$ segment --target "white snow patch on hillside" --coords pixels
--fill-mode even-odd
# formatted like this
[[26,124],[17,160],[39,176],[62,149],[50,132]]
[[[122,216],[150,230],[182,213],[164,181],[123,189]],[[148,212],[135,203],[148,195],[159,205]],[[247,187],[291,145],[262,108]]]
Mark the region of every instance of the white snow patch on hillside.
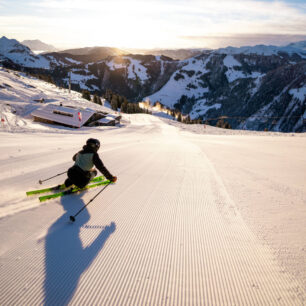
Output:
[[100,91],[100,88],[98,86],[94,85],[91,84],[91,86],[90,84],[91,88],[97,91]]
[[202,100],[198,100],[195,105],[194,105],[192,110],[190,113],[190,118],[193,119],[197,119],[198,117],[206,114],[208,110],[213,109],[211,108],[219,109],[222,105],[219,103],[217,103],[213,105],[206,105],[207,102],[206,99],[200,99]]
[[76,82],[82,82],[84,83],[89,80],[93,79],[97,79],[97,77],[91,74],[92,75],[85,75],[79,74],[72,72],[71,75],[71,80],[73,83]]
[[[207,62],[209,61],[209,57],[206,59],[198,59],[192,58],[184,61],[185,65],[180,70],[175,72],[171,77],[167,83],[157,92],[150,96],[145,98],[148,99],[152,102],[158,101],[167,106],[171,108],[179,101],[182,95],[185,95],[190,98],[194,96],[195,98],[199,98],[203,96],[203,94],[208,92],[209,90],[207,87],[203,88],[199,81],[197,75],[198,70],[202,73],[207,72],[206,67]],[[183,75],[183,78],[176,79],[178,74]],[[188,76],[188,73],[192,74],[192,76]]]
[[291,89],[289,92],[290,94],[294,96],[294,98],[295,98],[301,101],[301,102],[305,102],[306,96],[306,87],[300,87],[302,88]]
[[34,54],[38,55],[42,53],[45,53],[47,51],[43,50],[31,50]]
[[7,58],[8,58],[14,62],[23,66],[32,68],[36,68],[49,69],[50,67],[49,61],[45,58],[41,56],[34,56],[25,54],[13,53],[12,53],[7,56]]
[[236,66],[240,67],[242,66],[240,62],[239,62],[231,55],[227,55],[224,59],[223,61],[225,66],[229,67],[227,68]]
[[106,62],[107,65],[110,69],[111,70],[113,71],[119,69],[126,68],[126,65],[123,63],[116,63],[114,59],[109,62]]
[[207,72],[206,66],[209,61],[211,57],[210,55],[209,57],[205,58],[190,58],[183,61],[182,61],[184,65],[182,69],[186,70],[195,71],[195,72],[200,71],[203,73]]
[[254,86],[250,91],[251,96],[252,96],[257,92],[260,87],[262,79],[265,74],[262,74],[257,77],[253,79],[253,82]]
[[[71,83],[79,85],[81,89],[87,89],[85,90],[92,89],[90,88],[94,86],[92,85],[89,86],[85,84],[88,80],[97,79],[97,77],[92,74],[88,75],[85,75],[77,73],[77,69],[76,68],[74,73],[72,70],[71,75]],[[67,85],[69,82],[69,78],[64,78],[66,79],[62,79],[66,82]],[[99,90],[97,86],[94,87],[98,89],[96,90]]]
[[166,61],[162,60],[161,56],[155,56],[155,60],[159,62],[160,62],[161,66],[161,70],[160,74],[163,75],[165,70],[164,67],[164,62]]
[[246,78],[246,77],[245,73],[241,71],[237,71],[230,68],[225,72],[227,73],[225,73],[229,83],[233,82],[238,79],[245,78]]
[[232,69],[234,68],[229,68],[225,73],[229,83],[236,81],[237,79],[246,78],[260,79],[261,78],[265,75],[264,74],[257,72],[253,72],[250,74],[248,74],[242,71],[237,70],[239,71]]
[[142,85],[149,77],[147,73],[147,68],[143,65],[142,65],[141,61],[127,56],[123,56],[123,57],[118,59],[114,59],[110,61],[105,61],[105,62],[112,71],[119,69],[123,69],[123,68],[127,70],[127,78],[129,79],[136,80],[137,78],[141,81]]
[[65,59],[70,62],[76,64],[81,64],[82,62],[75,60],[71,58],[67,58],[67,56]]
[[136,80],[137,78],[138,77],[141,81],[143,83],[147,80],[148,80],[147,68],[141,64],[141,61],[128,57],[123,57],[131,62],[130,63],[128,67],[128,78]]
[[235,67],[240,67],[242,66],[240,62],[238,62],[232,55],[228,55],[223,59],[224,64],[228,69],[226,72],[227,80],[228,78],[229,83],[233,82],[238,79],[245,78],[260,78],[264,75],[261,73],[257,72],[253,72],[250,74],[248,74],[240,70],[236,70]]
[[62,61],[63,60],[56,59],[55,57],[51,56],[46,56],[46,59],[47,57],[51,65],[52,64],[56,66],[62,66],[64,67],[69,65],[67,63]]

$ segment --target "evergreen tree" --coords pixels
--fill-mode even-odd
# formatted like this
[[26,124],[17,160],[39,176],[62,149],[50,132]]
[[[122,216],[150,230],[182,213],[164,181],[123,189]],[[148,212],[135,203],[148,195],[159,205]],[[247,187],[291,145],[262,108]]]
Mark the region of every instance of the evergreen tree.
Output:
[[118,96],[117,102],[118,104],[118,108],[122,109],[121,108],[121,106],[124,100],[123,96]]
[[111,108],[116,111],[118,110],[118,105],[117,96],[115,95],[112,96],[111,104]]
[[231,125],[227,122],[225,122],[223,126],[223,128],[227,129],[231,129]]
[[87,100],[91,101],[91,99],[90,92],[87,90],[83,90],[82,93],[82,98],[86,99]]
[[224,120],[223,119],[219,119],[216,124],[216,127],[222,128],[224,124]]
[[98,102],[98,96],[95,94],[93,98],[93,102],[96,104],[100,104]]
[[120,108],[121,112],[127,113],[128,108],[128,104],[127,101],[124,101],[121,105],[121,110]]
[[189,115],[185,118],[185,123],[187,124],[191,124],[192,122]]
[[107,101],[111,101],[112,99],[112,91],[109,89],[107,89],[105,94],[104,97]]

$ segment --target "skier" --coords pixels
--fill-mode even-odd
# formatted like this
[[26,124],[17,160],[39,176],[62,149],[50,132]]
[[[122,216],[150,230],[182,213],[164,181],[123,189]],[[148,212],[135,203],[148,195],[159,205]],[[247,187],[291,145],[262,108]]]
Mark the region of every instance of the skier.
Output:
[[86,143],[82,150],[77,153],[72,157],[75,163],[72,167],[68,169],[68,177],[65,182],[66,189],[73,184],[80,188],[85,187],[97,174],[97,170],[94,169],[94,166],[109,180],[112,182],[116,182],[117,178],[116,176],[112,176],[106,168],[100,158],[97,152],[100,148],[100,144],[99,139],[89,138]]

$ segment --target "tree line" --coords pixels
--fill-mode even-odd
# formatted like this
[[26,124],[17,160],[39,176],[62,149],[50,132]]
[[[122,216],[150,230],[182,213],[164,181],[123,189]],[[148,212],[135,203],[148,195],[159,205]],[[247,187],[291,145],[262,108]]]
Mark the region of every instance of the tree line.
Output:
[[102,103],[101,99],[98,95],[94,94],[93,99],[91,99],[91,95],[89,91],[87,90],[82,90],[82,98],[87,99],[85,100],[91,101],[96,104],[102,105]]
[[107,89],[104,95],[105,99],[110,102],[112,110],[113,108],[116,112],[119,108],[121,112],[126,113],[143,113],[150,114],[152,113],[145,109],[140,108],[138,103],[133,103],[128,101],[126,97],[115,93],[110,90],[111,89]]
[[[135,113],[139,113],[152,114],[148,109],[144,109],[140,107],[138,103],[133,103],[128,101],[126,97],[118,94],[109,89],[108,88],[103,96],[110,104],[112,109],[116,111],[120,110],[121,112],[131,114]],[[164,106],[161,102],[155,102],[154,106],[158,106],[162,111],[165,111],[179,122],[186,124],[199,124],[214,125],[213,123],[206,120],[205,122],[200,118],[195,119],[191,119],[189,115],[185,115],[177,109],[174,110]],[[82,98],[87,99],[87,100],[97,104],[102,105],[101,98],[95,94],[91,100],[91,93],[87,90],[82,90]],[[231,129],[231,125],[226,121],[222,118],[216,122],[215,126],[220,128]]]

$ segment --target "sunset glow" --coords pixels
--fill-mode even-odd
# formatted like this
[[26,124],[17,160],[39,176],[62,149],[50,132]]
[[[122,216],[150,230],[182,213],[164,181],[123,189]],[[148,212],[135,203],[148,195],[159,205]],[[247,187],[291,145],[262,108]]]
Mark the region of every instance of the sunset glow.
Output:
[[137,1],[106,0],[102,1],[42,0],[23,1],[19,0],[0,0],[0,34],[21,41],[25,39],[39,39],[60,48],[95,46],[109,46],[123,48],[188,48],[192,47],[209,48],[224,47],[229,45],[238,46],[250,44],[270,43],[279,45],[295,41],[306,39],[306,6],[305,1],[285,1],[223,0],[216,1],[206,0],[177,0],[163,1],[159,0]]

